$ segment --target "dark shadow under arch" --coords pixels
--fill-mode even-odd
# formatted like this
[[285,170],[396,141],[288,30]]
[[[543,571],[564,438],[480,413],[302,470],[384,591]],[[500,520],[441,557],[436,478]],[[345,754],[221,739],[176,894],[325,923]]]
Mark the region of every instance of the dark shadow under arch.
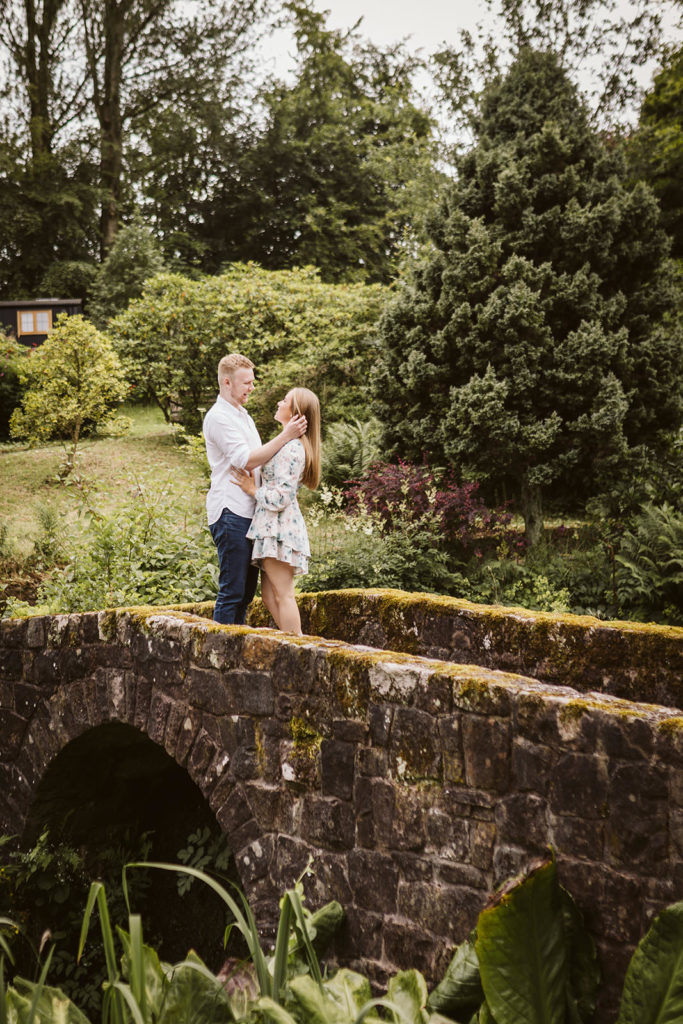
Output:
[[[96,876],[102,850],[120,849],[126,860],[129,850],[137,858],[143,836],[148,836],[146,859],[176,863],[191,833],[210,831],[211,841],[218,841],[221,829],[199,788],[165,750],[133,726],[112,722],[93,727],[68,743],[47,767],[35,790],[21,841],[24,848],[32,846],[46,827],[54,840],[85,851]],[[226,954],[221,946],[227,918],[221,902],[207,887],[196,881],[185,898],[178,895],[178,876],[163,872],[150,872],[149,893],[141,909],[146,932],[156,940],[163,934],[162,956],[170,961],[182,959],[191,947],[197,950],[213,970],[220,967]],[[233,881],[239,881],[232,856],[225,874]]]

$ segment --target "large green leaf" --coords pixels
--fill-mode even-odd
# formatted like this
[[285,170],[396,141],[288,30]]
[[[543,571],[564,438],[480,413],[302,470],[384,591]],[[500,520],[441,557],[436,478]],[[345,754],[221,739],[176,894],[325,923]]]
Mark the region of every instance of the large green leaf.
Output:
[[157,1024],[227,1024],[234,1020],[228,997],[222,985],[196,954],[190,952],[186,960],[174,966],[162,1003]]
[[569,975],[568,952],[554,858],[546,862],[499,896],[493,905],[484,909],[478,918],[476,949],[486,1001],[498,1024],[565,1024],[567,983]]
[[6,996],[9,1023],[27,1024],[31,1018],[31,1007],[34,1006],[34,1024],[89,1024],[88,1019],[78,1008],[61,990],[44,985],[40,986],[33,982],[16,977],[13,987],[7,989]]
[[428,995],[427,988],[424,978],[420,972],[414,969],[399,972],[390,979],[387,988],[387,999],[399,1009],[399,1016],[394,1015],[395,1024],[423,1024],[427,1017],[425,1010]]
[[478,1010],[484,999],[473,934],[467,940],[457,947],[443,978],[429,996],[427,1005],[429,1009],[444,1014],[457,1022],[470,1020],[472,1014]]
[[299,975],[291,980],[289,984],[289,990],[299,1004],[307,1024],[345,1024],[354,1019],[347,1016],[340,1005],[308,975]]
[[619,1016],[617,1024],[679,1024],[683,1019],[683,902],[678,902],[661,912],[637,947],[627,970]]
[[339,1006],[348,1020],[354,1020],[358,1013],[372,998],[372,994],[369,980],[365,976],[346,968],[340,968],[324,985],[325,991]]

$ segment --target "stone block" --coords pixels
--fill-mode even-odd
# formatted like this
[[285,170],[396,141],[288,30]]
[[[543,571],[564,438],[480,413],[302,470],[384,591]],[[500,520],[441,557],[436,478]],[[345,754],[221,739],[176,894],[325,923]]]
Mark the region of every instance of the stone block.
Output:
[[274,687],[272,678],[268,673],[260,672],[245,672],[238,669],[222,676],[229,696],[232,711],[241,715],[267,716],[272,714],[274,710]]
[[452,861],[467,861],[469,857],[469,838],[470,826],[468,821],[456,817],[437,807],[432,807],[425,814],[426,833],[428,842],[436,857]]
[[509,879],[523,871],[529,864],[529,851],[525,848],[497,842],[494,847],[492,862],[493,884],[496,888]]
[[513,715],[515,726],[515,733],[527,739],[534,744],[541,745],[554,749],[562,746],[558,732],[556,709],[541,693],[533,692],[523,692],[518,695],[515,702]]
[[420,854],[404,851],[397,851],[392,854],[392,859],[397,866],[402,881],[419,881],[430,882],[434,874],[434,858],[428,854]]
[[522,737],[517,737],[513,740],[512,749],[512,781],[515,788],[524,791],[533,791],[541,795],[547,795],[549,782],[552,775],[556,754],[548,747],[535,744]]
[[382,777],[386,775],[388,771],[388,756],[387,751],[381,748],[371,747],[359,747],[356,752],[356,769],[359,775],[374,777]]
[[[184,765],[197,735],[201,727],[201,713],[189,707],[178,723],[178,727],[174,745],[170,741],[170,735],[164,737],[164,743],[168,743],[167,750],[179,765]],[[179,704],[179,711],[185,705]],[[173,724],[175,729],[175,715]]]
[[301,818],[300,834],[308,841],[326,850],[352,849],[354,845],[355,833],[355,821],[352,805],[332,797],[318,797],[312,796],[303,802]]
[[26,646],[33,649],[45,647],[47,635],[47,625],[49,622],[49,617],[42,616],[38,617],[30,617],[27,621],[26,625],[25,640]]
[[439,715],[450,714],[452,707],[452,679],[450,674],[433,672],[419,679],[415,688],[414,699],[414,707],[431,715]]
[[304,878],[304,888],[311,908],[317,908],[335,898],[344,908],[351,906],[353,897],[348,876],[347,855],[343,853],[334,853],[327,851],[317,851],[314,862],[312,873]]
[[316,848],[301,839],[288,835],[278,834],[275,837],[275,852],[271,872],[274,883],[281,892],[288,888],[292,888],[298,878],[303,874],[312,857],[315,866],[317,862]]
[[145,730],[148,717],[152,691],[152,685],[149,679],[138,676],[135,691],[133,725],[141,731]]
[[369,732],[369,728],[366,722],[362,720],[352,719],[335,719],[332,723],[332,731],[333,737],[337,740],[357,744],[366,742]]
[[273,836],[265,835],[253,840],[235,853],[235,861],[241,880],[247,891],[258,879],[262,879],[268,876],[273,857],[275,844]]
[[498,679],[492,674],[475,667],[471,669],[459,666],[452,678],[453,707],[464,712],[492,717],[508,717],[511,709],[511,696],[508,688],[501,685]]
[[435,966],[438,949],[433,936],[428,934],[419,924],[407,922],[401,918],[390,918],[384,922],[384,956],[389,965],[398,969],[409,969],[414,968],[420,971],[430,982],[434,982]]
[[484,902],[481,891],[464,886],[445,885],[434,882],[427,884],[419,882],[403,883],[398,888],[398,913],[413,923],[441,937],[456,941],[459,935],[468,934],[474,926]]
[[511,738],[510,723],[507,719],[489,718],[472,715],[463,716],[462,725],[466,780],[469,786],[500,793],[508,789],[510,778],[510,754]]
[[[0,647],[5,648],[13,648],[22,649],[27,646],[27,630],[30,623],[36,621],[35,617],[27,619],[4,619],[0,620]],[[36,644],[37,647],[43,646],[43,640]]]
[[648,925],[643,919],[644,897],[642,881],[629,875],[610,872],[604,876],[603,897],[599,910],[601,939],[622,944],[637,944]]
[[323,739],[320,748],[320,758],[322,789],[323,795],[330,796],[335,796],[343,800],[351,800],[353,796],[355,748],[354,743]]
[[443,861],[437,861],[434,867],[436,880],[449,886],[483,890],[482,905],[489,888],[489,882],[487,873],[469,864]]
[[607,816],[608,808],[608,788],[607,763],[605,759],[597,756],[569,753],[559,758],[552,779],[549,796],[551,810],[556,814],[571,815],[586,818],[603,818]]
[[668,779],[663,770],[652,767],[648,769],[638,764],[622,764],[615,769],[610,778],[608,795],[609,819],[606,826],[606,854],[610,861],[631,868],[637,866],[639,871],[661,872],[665,870],[668,851]]
[[[15,683],[0,677],[0,709],[16,711],[15,696]],[[30,715],[30,710],[27,715],[25,708],[19,711],[22,717]]]
[[468,859],[474,867],[487,872],[491,871],[493,864],[493,855],[496,836],[496,825],[492,822],[474,820],[469,825],[470,854]]
[[27,720],[10,709],[0,709],[0,757],[5,761],[12,761],[16,757],[21,745],[27,725]]
[[355,906],[363,910],[386,914],[395,914],[397,909],[397,896],[399,877],[399,871],[391,856],[376,851],[354,850],[348,854],[349,883],[352,891],[352,898]]
[[187,766],[190,776],[200,789],[204,788],[202,784],[206,776],[207,771],[217,752],[216,745],[206,731],[200,727],[196,736],[187,760]]
[[542,852],[549,842],[549,829],[546,799],[531,793],[519,793],[505,797],[497,804],[495,812],[495,821],[500,842],[526,847],[531,850]]
[[643,761],[649,759],[654,752],[655,736],[651,724],[643,718],[621,715],[617,716],[604,712],[595,715],[598,726],[598,737],[605,754],[611,759]]
[[657,727],[655,749],[657,758],[671,765],[679,771],[683,769],[683,716],[677,716],[658,722]]
[[389,759],[393,776],[402,780],[415,782],[430,779],[439,779],[441,775],[441,755],[439,737],[436,722],[433,716],[417,709],[400,707],[396,710],[391,731],[389,750]]
[[60,677],[58,669],[58,656],[56,652],[47,653],[39,652],[34,655],[33,662],[33,682],[37,685],[49,690],[57,686],[60,681]]
[[374,704],[369,707],[368,715],[371,740],[374,746],[383,747],[387,745],[389,738],[393,716],[393,711],[391,707],[383,704]]
[[13,685],[14,709],[17,714],[27,719],[31,716],[44,696],[44,691],[30,683],[18,682]]
[[458,714],[439,717],[438,722],[438,727],[441,749],[443,778],[445,783],[462,784],[465,778],[465,770],[464,757],[462,749],[461,724],[461,716]]
[[165,731],[169,712],[174,702],[163,693],[154,692],[151,697],[149,714],[145,731],[150,739],[160,745],[164,742]]
[[565,816],[550,815],[549,830],[549,842],[559,855],[563,855],[600,861],[604,857],[605,823],[602,819],[587,819]]
[[344,930],[349,949],[353,950],[354,954],[362,958],[370,958],[374,960],[381,960],[382,953],[383,934],[386,934],[386,923],[382,915],[351,906],[345,908],[346,918]]
[[0,650],[0,677],[3,681],[18,680],[22,679],[23,669],[23,655],[20,649],[5,648]]

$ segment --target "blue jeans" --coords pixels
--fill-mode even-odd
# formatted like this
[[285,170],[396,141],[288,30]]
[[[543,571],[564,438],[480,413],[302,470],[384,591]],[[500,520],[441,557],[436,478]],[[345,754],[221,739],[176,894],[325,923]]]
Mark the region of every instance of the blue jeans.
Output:
[[241,624],[245,622],[246,611],[254,596],[258,580],[258,567],[251,564],[252,542],[246,536],[252,519],[239,516],[225,507],[220,518],[208,527],[217,549],[219,565],[219,587],[213,617],[215,621],[224,624]]

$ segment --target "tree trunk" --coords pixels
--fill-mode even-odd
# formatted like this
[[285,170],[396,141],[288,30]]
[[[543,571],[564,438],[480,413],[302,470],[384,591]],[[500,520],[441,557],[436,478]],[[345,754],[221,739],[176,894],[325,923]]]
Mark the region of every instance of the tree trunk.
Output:
[[543,540],[544,531],[542,501],[542,492],[539,485],[529,483],[526,478],[522,481],[521,494],[521,510],[525,525],[525,531],[527,543],[530,548],[536,547]]
[[54,131],[50,107],[54,85],[52,65],[54,43],[53,39],[58,16],[64,0],[44,0],[41,11],[34,0],[24,0],[26,27],[25,45],[19,49],[16,58],[23,69],[29,102],[31,147],[34,161],[51,151]]
[[105,197],[103,202],[101,218],[101,254],[103,259],[112,246],[118,228],[122,162],[121,82],[126,16],[125,5],[114,0],[105,0],[104,11],[104,66],[102,87],[98,107],[101,139],[100,158],[100,178]]

